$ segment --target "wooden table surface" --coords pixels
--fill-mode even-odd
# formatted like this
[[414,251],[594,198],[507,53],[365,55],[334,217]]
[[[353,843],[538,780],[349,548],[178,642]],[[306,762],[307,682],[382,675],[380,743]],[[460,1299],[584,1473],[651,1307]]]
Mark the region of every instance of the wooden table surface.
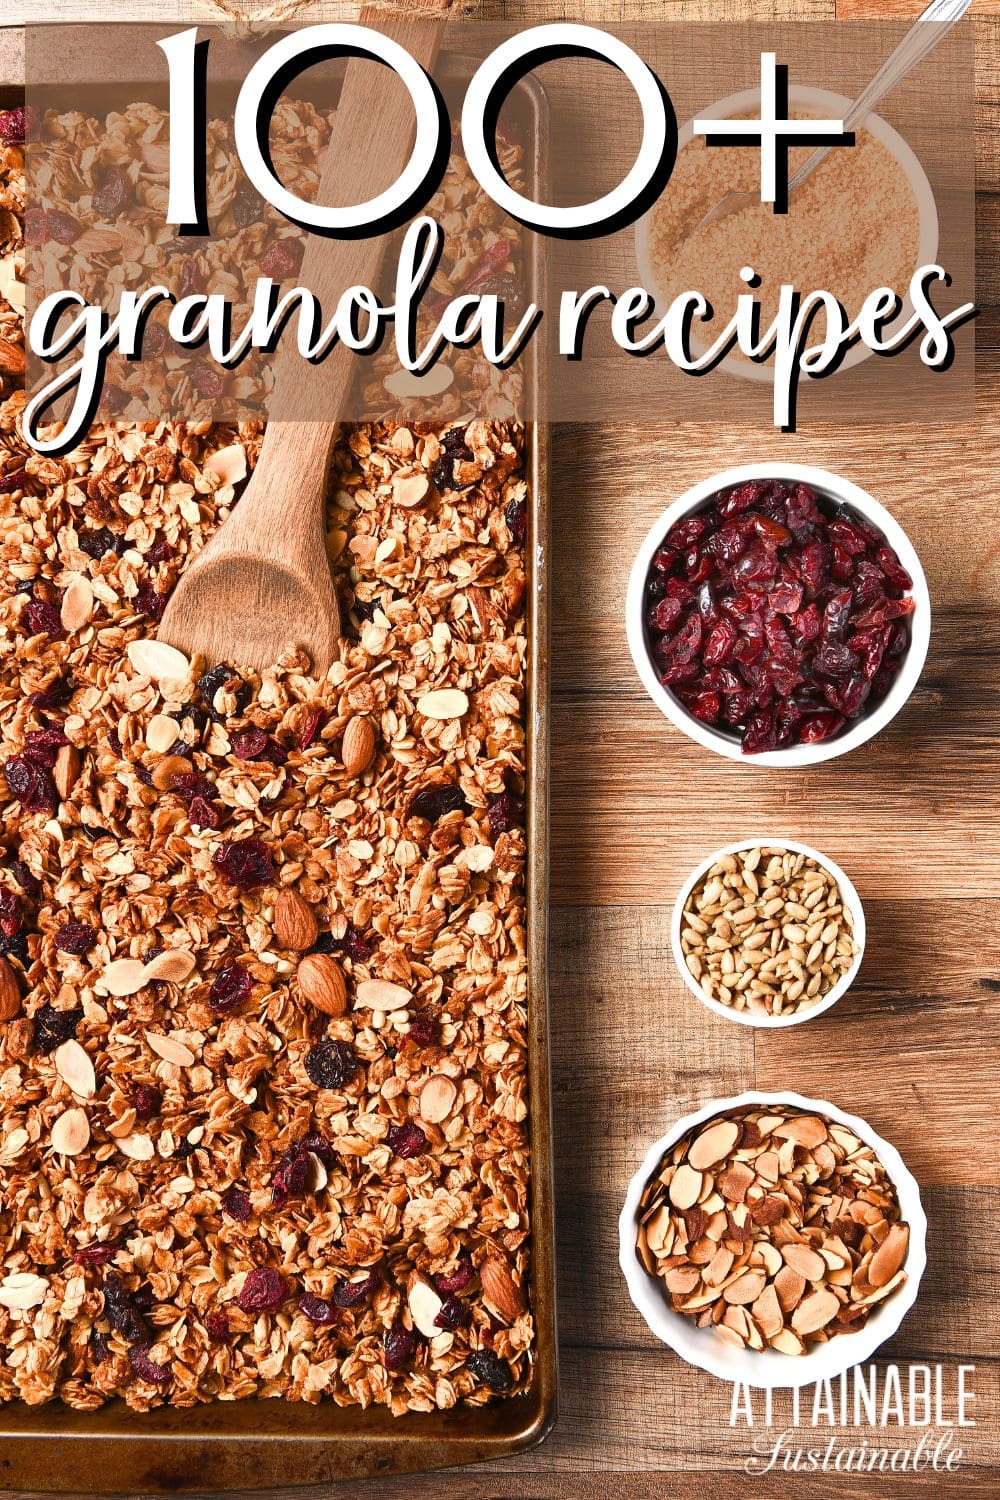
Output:
[[[709,424],[559,428],[553,437],[553,836],[551,973],[562,1375],[560,1423],[543,1447],[499,1467],[330,1488],[329,1495],[377,1500],[500,1497],[694,1497],[936,1496],[946,1489],[984,1498],[1000,1490],[1000,1317],[1000,1156],[994,1119],[1000,1033],[1000,818],[996,795],[1000,748],[1000,538],[997,515],[1000,162],[1000,0],[976,0],[979,323],[976,408],[960,426],[885,430],[814,425],[794,436]],[[693,1106],[749,1087],[799,1090],[859,1113],[897,1146],[920,1182],[930,1223],[929,1266],[918,1304],[880,1361],[975,1365],[976,1426],[961,1433],[964,1458],[958,1478],[743,1477],[753,1435],[729,1425],[730,1387],[691,1369],[655,1341],[627,1299],[617,1266],[617,1217],[626,1183],[650,1142]],[[831,468],[872,491],[900,518],[923,558],[936,613],[928,665],[911,704],[883,735],[845,760],[807,772],[777,774],[727,762],[690,744],[651,707],[628,657],[621,616],[626,574],[637,544],[659,511],[689,484],[742,460],[778,456]],[[824,849],[855,879],[869,916],[868,947],[860,980],[830,1016],[771,1035],[722,1022],[692,1000],[676,974],[668,946],[668,915],[681,879],[707,851],[742,835],[783,832]],[[917,15],[919,0],[604,0],[564,6],[575,19],[747,19]],[[94,0],[27,0],[32,15],[121,13]],[[178,0],[175,13],[196,13],[195,0]],[[164,11],[144,0],[134,14]]]

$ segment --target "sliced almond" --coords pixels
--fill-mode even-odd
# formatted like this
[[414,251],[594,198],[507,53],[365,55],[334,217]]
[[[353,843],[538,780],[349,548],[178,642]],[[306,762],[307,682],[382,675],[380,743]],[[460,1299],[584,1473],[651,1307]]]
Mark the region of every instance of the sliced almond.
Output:
[[807,1281],[818,1281],[823,1277],[826,1269],[826,1263],[821,1255],[807,1246],[793,1243],[783,1247],[782,1253],[785,1263],[798,1273]]
[[92,1097],[96,1090],[96,1077],[93,1064],[87,1052],[77,1040],[70,1039],[58,1046],[53,1055],[54,1066],[59,1075],[77,1096],[84,1098]]
[[419,1114],[427,1123],[436,1124],[441,1122],[449,1116],[454,1106],[457,1096],[457,1087],[452,1079],[442,1074],[437,1074],[428,1079],[421,1090],[419,1102]]
[[384,378],[383,385],[388,392],[401,400],[417,397],[435,396],[441,394],[450,387],[454,380],[453,371],[438,360],[426,374],[418,375],[404,368],[399,369]]
[[60,620],[63,629],[70,634],[75,634],[88,623],[93,612],[94,596],[91,583],[85,575],[79,574],[73,576],[64,593],[61,607]]
[[156,683],[163,681],[184,681],[190,670],[190,662],[182,652],[164,642],[157,640],[140,639],[130,643],[127,649],[127,655],[136,672]]
[[215,474],[219,477],[223,485],[236,485],[247,477],[247,463],[246,454],[242,444],[237,443],[225,447],[210,455],[203,465],[206,470]]
[[443,1305],[443,1301],[430,1281],[420,1273],[415,1271],[410,1275],[407,1285],[407,1304],[415,1327],[427,1338],[432,1340],[440,1336],[443,1330],[437,1326],[435,1321]]
[[386,1013],[408,1007],[412,1002],[412,996],[409,990],[401,985],[378,979],[362,980],[357,986],[355,1010],[367,1008]]
[[132,1160],[139,1161],[147,1161],[152,1159],[155,1153],[153,1141],[147,1134],[136,1133],[119,1138],[117,1144],[123,1155]]
[[174,1037],[146,1030],[144,1034],[148,1045],[154,1053],[164,1060],[183,1068],[191,1067],[196,1061],[195,1053],[186,1045]]
[[741,1127],[738,1122],[731,1120],[721,1120],[711,1125],[696,1137],[688,1152],[687,1160],[690,1166],[700,1171],[704,1171],[724,1159],[734,1147],[739,1136]]
[[879,1288],[891,1281],[903,1264],[907,1253],[909,1240],[909,1230],[907,1225],[900,1223],[891,1226],[888,1234],[874,1254],[867,1268],[868,1280],[872,1288]]
[[56,1119],[52,1127],[50,1139],[53,1149],[60,1154],[75,1155],[84,1150],[89,1142],[91,1133],[88,1118],[83,1109],[75,1107],[67,1110]]
[[726,1286],[723,1292],[723,1298],[729,1304],[746,1304],[754,1302],[763,1292],[766,1282],[765,1273],[758,1271],[747,1271]]
[[397,473],[392,479],[393,503],[408,507],[419,504],[427,495],[429,488],[429,476],[425,473],[420,472],[412,474]]
[[15,1311],[23,1311],[39,1305],[43,1302],[49,1287],[49,1281],[30,1273],[7,1276],[0,1284],[0,1305]]
[[146,729],[145,741],[148,749],[161,756],[167,753],[178,740],[178,722],[171,715],[157,714],[151,717]]
[[886,1297],[900,1285],[906,1281],[907,1277],[905,1270],[900,1270],[888,1282],[865,1295],[855,1306],[864,1307],[869,1306],[882,1300]]
[[781,1353],[792,1356],[801,1356],[806,1351],[802,1342],[790,1329],[784,1328],[770,1339],[770,1346]]
[[725,1247],[719,1247],[704,1271],[704,1282],[710,1286],[719,1286],[725,1279],[732,1267],[735,1258],[733,1251]]
[[834,1319],[841,1305],[836,1295],[831,1291],[821,1288],[805,1298],[794,1311],[791,1321],[793,1330],[801,1336],[817,1332]]
[[430,691],[418,699],[416,706],[418,712],[428,719],[444,721],[460,718],[469,710],[469,699],[463,690],[446,688]]
[[183,949],[169,949],[158,955],[145,966],[146,981],[181,983],[193,973],[196,967],[196,960],[193,954]]
[[135,959],[122,959],[111,962],[106,968],[102,977],[102,984],[112,996],[125,997],[138,993],[147,982],[147,966]]
[[765,1339],[770,1340],[783,1328],[783,1314],[774,1286],[767,1285],[751,1307],[751,1311],[758,1324]]
[[313,1194],[320,1192],[328,1185],[328,1171],[322,1159],[314,1153],[309,1153],[310,1172],[309,1174],[308,1191]]
[[676,1170],[669,1186],[668,1195],[673,1206],[683,1211],[694,1206],[701,1195],[704,1179],[702,1174],[683,1162]]
[[799,1145],[811,1149],[825,1142],[827,1138],[827,1128],[823,1121],[813,1116],[794,1116],[775,1129],[774,1133],[777,1138],[789,1138]]
[[701,1279],[700,1273],[696,1267],[680,1266],[667,1270],[663,1275],[663,1280],[669,1291],[676,1295],[686,1296],[695,1290]]
[[492,1312],[504,1323],[510,1326],[525,1312],[525,1302],[520,1289],[515,1283],[505,1262],[496,1257],[490,1257],[484,1263],[480,1271],[483,1300]]

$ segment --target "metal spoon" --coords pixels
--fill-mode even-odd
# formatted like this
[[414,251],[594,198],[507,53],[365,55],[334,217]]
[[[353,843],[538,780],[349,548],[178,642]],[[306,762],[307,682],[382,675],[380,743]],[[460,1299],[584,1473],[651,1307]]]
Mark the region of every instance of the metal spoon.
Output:
[[[864,121],[882,99],[921,62],[968,10],[972,0],[932,0],[848,111],[843,121],[845,133]],[[758,192],[734,192],[724,196],[700,221],[693,233],[760,201]],[[788,180],[787,193],[788,199],[835,147],[824,144],[815,150]]]

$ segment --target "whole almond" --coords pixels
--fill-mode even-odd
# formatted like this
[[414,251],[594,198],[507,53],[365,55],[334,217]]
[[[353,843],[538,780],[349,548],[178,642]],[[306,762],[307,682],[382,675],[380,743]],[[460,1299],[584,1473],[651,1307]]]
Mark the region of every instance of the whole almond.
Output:
[[364,715],[357,715],[350,720],[343,735],[342,746],[342,758],[346,774],[352,778],[360,776],[368,769],[375,755],[375,733],[370,719]]
[[0,371],[16,376],[24,374],[26,363],[26,356],[22,346],[6,338],[0,338]]
[[525,1312],[525,1303],[521,1292],[515,1283],[505,1263],[496,1257],[485,1260],[480,1272],[483,1299],[491,1311],[505,1324],[512,1324]]
[[154,787],[161,791],[168,791],[173,788],[176,778],[191,771],[191,763],[187,758],[177,755],[168,755],[159,761],[153,770],[151,779]]
[[81,760],[80,753],[74,745],[68,744],[60,747],[57,753],[53,770],[53,781],[60,800],[65,801],[71,794],[79,777],[81,769]]
[[281,892],[276,902],[274,914],[274,929],[279,946],[297,952],[304,952],[314,945],[318,936],[318,926],[311,907],[294,889],[288,888]]
[[0,956],[0,1022],[10,1021],[17,1017],[21,1009],[21,997],[19,984],[14,970],[6,958]]
[[332,1016],[343,1015],[347,1007],[347,991],[346,982],[342,969],[336,960],[327,954],[311,954],[303,958],[298,965],[297,977],[301,994],[313,1007],[325,1014]]

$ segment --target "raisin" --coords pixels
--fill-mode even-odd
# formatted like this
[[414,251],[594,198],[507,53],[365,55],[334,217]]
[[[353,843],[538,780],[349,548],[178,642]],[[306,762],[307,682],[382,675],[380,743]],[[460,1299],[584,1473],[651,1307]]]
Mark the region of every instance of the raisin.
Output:
[[251,186],[245,185],[237,192],[233,204],[234,219],[238,228],[243,229],[259,222],[264,218],[264,199]]
[[432,784],[424,787],[414,794],[409,804],[408,815],[412,817],[419,817],[434,823],[449,813],[465,809],[467,805],[465,797],[460,788],[455,783],[442,782]]
[[140,1121],[147,1122],[155,1118],[160,1114],[162,1107],[162,1096],[159,1090],[150,1084],[140,1083],[135,1086],[133,1097],[133,1102],[137,1117]]
[[342,1089],[354,1078],[358,1069],[358,1060],[348,1044],[325,1037],[307,1053],[304,1064],[307,1075],[317,1088],[328,1090]]
[[117,218],[132,199],[132,185],[127,175],[115,164],[109,164],[102,167],[97,174],[97,184],[93,199],[94,210],[104,219],[113,220]]
[[131,1343],[149,1345],[149,1331],[134,1297],[127,1292],[121,1276],[115,1270],[107,1269],[103,1285],[105,1314],[114,1329]]
[[35,1033],[35,1043],[38,1050],[47,1055],[64,1042],[75,1036],[76,1029],[83,1016],[82,1009],[63,1011],[57,1010],[47,1001],[34,1015]]
[[513,1385],[513,1379],[508,1365],[491,1350],[481,1349],[470,1354],[465,1366],[479,1383],[485,1384],[494,1394],[503,1395],[509,1393]]

